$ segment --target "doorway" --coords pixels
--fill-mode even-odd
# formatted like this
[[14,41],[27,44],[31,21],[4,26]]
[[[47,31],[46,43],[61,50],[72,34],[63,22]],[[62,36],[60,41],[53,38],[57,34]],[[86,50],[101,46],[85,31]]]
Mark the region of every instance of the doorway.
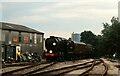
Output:
[[20,51],[20,46],[12,45],[6,45],[2,48],[4,49],[3,53],[4,57],[3,55],[5,61],[8,61],[9,58],[13,58],[15,61],[17,59],[17,55],[16,54],[18,50],[18,46]]

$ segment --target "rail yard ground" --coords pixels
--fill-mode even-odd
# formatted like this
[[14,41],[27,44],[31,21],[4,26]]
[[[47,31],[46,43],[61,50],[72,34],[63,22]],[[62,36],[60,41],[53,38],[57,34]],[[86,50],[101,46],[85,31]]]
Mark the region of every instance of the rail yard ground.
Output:
[[111,61],[107,60],[108,59],[103,59],[109,66],[108,72],[106,72],[110,75],[119,75],[120,76],[120,67],[117,66],[120,66],[120,62],[118,61],[113,61],[115,62]]
[[[103,75],[103,74],[107,76],[107,75],[112,76],[120,76],[120,62],[116,61],[113,61],[115,62],[108,60],[110,59],[100,58],[104,61],[102,61],[98,59],[85,59],[73,61],[56,62],[54,62],[41,64],[41,63],[35,65],[31,65],[27,63],[25,64],[27,65],[20,65],[18,66],[14,65],[10,66],[6,66],[5,68],[0,69],[1,71],[2,69],[2,76],[19,75],[38,75],[36,76],[47,75],[45,74],[50,75],[60,75],[60,74],[65,76],[70,75],[76,75],[74,76],[84,75],[84,74],[89,76],[94,75]],[[105,72],[106,69],[106,74]],[[20,69],[22,70],[19,70]]]

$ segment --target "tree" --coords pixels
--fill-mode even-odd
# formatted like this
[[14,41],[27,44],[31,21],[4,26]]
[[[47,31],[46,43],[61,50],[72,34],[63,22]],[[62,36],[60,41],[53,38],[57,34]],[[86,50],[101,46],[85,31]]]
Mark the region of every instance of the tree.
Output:
[[94,50],[95,55],[99,57],[104,55],[105,53],[105,51],[103,49],[103,36],[101,35],[97,35],[96,38],[97,40],[96,41],[95,52]]
[[100,56],[100,52],[98,47],[100,47],[98,44],[99,39],[100,41],[99,36],[97,36],[90,31],[85,31],[81,33],[81,42],[83,42],[87,44],[91,44],[93,49],[92,51],[88,50],[90,51],[85,51],[89,53],[90,52],[94,53],[92,54],[95,58],[96,57]]
[[103,47],[106,52],[106,54],[108,54],[113,55],[116,51],[120,56],[120,22],[118,22],[117,18],[113,17],[111,20],[112,25],[111,23],[111,25],[107,23],[103,23],[104,29],[101,31],[103,35]]
[[85,31],[81,33],[81,42],[88,43],[86,44],[91,44],[95,46],[96,44],[96,35],[95,35],[90,31]]

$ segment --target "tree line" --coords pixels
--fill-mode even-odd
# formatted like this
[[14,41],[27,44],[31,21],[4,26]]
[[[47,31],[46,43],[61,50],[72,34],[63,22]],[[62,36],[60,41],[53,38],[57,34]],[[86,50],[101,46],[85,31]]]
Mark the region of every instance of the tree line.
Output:
[[107,23],[103,23],[103,25],[104,29],[102,30],[101,31],[101,35],[96,35],[93,33],[91,32],[93,31],[87,31],[81,32],[81,42],[83,42],[93,45],[94,51],[94,55],[99,56],[108,56],[110,57],[114,55],[112,54],[117,54],[115,55],[120,56],[120,23],[117,18],[113,17],[111,20],[111,24]]

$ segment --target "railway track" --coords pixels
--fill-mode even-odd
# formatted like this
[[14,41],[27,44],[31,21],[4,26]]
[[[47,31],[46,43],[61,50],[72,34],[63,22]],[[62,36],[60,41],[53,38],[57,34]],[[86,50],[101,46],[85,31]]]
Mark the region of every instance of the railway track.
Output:
[[[101,58],[100,60],[100,64],[98,64],[96,65],[96,61],[93,63],[91,67],[90,67],[85,71],[78,75],[81,76],[94,76],[92,75],[97,76],[97,75],[101,76],[105,76],[107,74],[108,66]],[[97,65],[97,70],[95,70],[95,65],[96,67]],[[100,70],[100,69],[102,66],[103,68]]]
[[[98,62],[96,62],[96,59],[90,67],[86,69],[78,69],[78,70],[74,70],[74,71],[72,71],[72,73],[67,73],[66,76],[67,74],[75,74],[76,72],[77,71],[77,75],[76,76],[105,76],[107,74],[107,70],[108,70],[108,65],[102,60],[101,59],[99,60],[100,62],[99,63]],[[96,70],[96,69],[98,69]],[[97,67],[97,68],[96,67]],[[102,69],[101,69],[102,68]],[[83,71],[82,71],[83,70]]]
[[105,76],[107,74],[108,68],[108,64],[107,64],[101,59],[102,62],[105,68],[105,69],[102,74],[102,76]]
[[53,76],[62,76],[60,75],[64,76],[68,73],[74,71],[87,68],[88,69],[83,72],[79,74],[78,75],[78,76],[82,76],[91,75],[87,73],[92,70],[94,67],[95,66],[101,64],[102,62],[105,68],[106,69],[102,71],[104,72],[99,75],[104,76],[105,76],[107,72],[108,68],[108,66],[105,62],[104,64],[104,61],[100,59],[101,60],[96,60],[88,62],[87,62],[80,64],[70,66],[56,69],[45,71],[38,73],[34,73],[29,75],[32,76],[48,76],[46,75]]
[[[79,76],[86,76],[87,74],[87,76],[91,75],[92,76],[91,73],[91,71],[95,71],[91,69],[94,69],[94,67],[99,65],[102,64],[105,68],[102,73],[100,73],[101,76],[105,76],[107,74],[108,66],[103,60],[99,59],[100,60],[95,60],[89,61],[82,63],[75,64],[63,67],[61,67],[61,66],[57,68],[53,68],[51,67],[53,67],[55,66],[53,65],[57,63],[53,63],[49,64],[45,66],[42,66],[42,67],[39,65],[30,66],[25,68],[23,68],[16,70],[12,71],[2,74],[2,76],[10,76],[11,74],[11,76],[19,74],[21,75],[19,76],[29,76],[27,75],[32,76],[48,76],[46,75],[53,76],[62,76],[60,75],[64,76],[70,73],[71,72],[73,72],[77,70],[82,70],[82,69],[86,70],[81,73],[77,74]],[[46,69],[48,68],[51,68],[53,69],[49,70],[51,69]],[[20,74],[21,72],[23,74]],[[25,71],[28,70],[30,71]],[[36,68],[37,66],[37,70]],[[31,69],[33,70],[30,70]]]
[[14,67],[15,67],[19,66],[17,67],[22,66],[32,65],[29,63],[22,63],[20,64],[3,64],[5,65],[1,67],[3,68]]
[[52,69],[50,70],[42,71],[38,73],[33,73],[29,75],[34,76],[32,75],[36,76],[40,76],[53,75],[61,75],[71,71],[83,68],[88,67],[92,65],[93,61],[88,61],[90,62],[86,62],[73,65],[65,67]]
[[[16,75],[27,75],[28,73],[31,73],[37,70],[41,70],[47,67],[51,66],[57,63],[54,62],[53,63],[49,63],[49,64],[36,64],[36,65],[31,65],[26,67],[10,71],[4,73],[2,73],[2,76],[14,76],[14,75],[16,76]],[[43,65],[44,65],[44,66]],[[42,67],[43,66],[43,67]],[[22,73],[22,74],[21,73]]]

